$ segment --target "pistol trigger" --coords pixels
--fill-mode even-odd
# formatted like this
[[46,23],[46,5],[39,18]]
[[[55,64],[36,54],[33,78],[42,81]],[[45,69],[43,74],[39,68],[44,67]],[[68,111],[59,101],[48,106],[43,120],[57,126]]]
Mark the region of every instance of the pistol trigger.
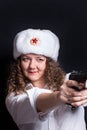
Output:
[[79,87],[75,86],[73,86],[71,87],[77,91],[80,91]]

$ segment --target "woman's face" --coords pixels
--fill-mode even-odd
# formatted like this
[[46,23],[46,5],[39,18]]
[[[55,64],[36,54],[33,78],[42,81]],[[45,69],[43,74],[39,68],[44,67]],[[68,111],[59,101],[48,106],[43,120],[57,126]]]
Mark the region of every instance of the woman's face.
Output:
[[44,80],[44,74],[46,67],[46,57],[42,56],[43,55],[29,54],[25,54],[27,55],[22,55],[21,58],[21,67],[23,72],[26,78],[27,77],[32,83],[39,82],[43,82]]

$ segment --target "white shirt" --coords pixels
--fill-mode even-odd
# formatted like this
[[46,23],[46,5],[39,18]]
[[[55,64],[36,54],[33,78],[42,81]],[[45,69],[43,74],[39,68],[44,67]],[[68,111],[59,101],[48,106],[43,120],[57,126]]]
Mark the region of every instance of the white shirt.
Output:
[[57,107],[53,110],[48,111],[50,112],[44,113],[38,113],[36,109],[36,100],[38,95],[42,93],[50,93],[51,91],[46,89],[42,89],[35,87],[32,88],[26,91],[26,93],[15,96],[12,94],[6,97],[6,106],[13,119],[17,125],[20,130],[86,130],[86,128],[84,118],[84,110],[83,106],[81,106],[75,109],[76,110],[71,110],[71,106],[64,104],[61,105]]

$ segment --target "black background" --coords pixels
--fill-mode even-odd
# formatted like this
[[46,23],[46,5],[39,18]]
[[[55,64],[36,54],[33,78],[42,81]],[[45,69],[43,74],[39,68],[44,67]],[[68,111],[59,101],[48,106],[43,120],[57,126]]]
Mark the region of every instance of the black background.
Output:
[[5,107],[5,97],[6,83],[8,72],[8,68],[10,63],[13,59],[12,54],[12,45],[13,39],[16,33],[20,31],[28,28],[32,28],[49,29],[54,32],[58,36],[60,40],[60,44],[61,48],[60,49],[59,60],[62,66],[66,71],[67,72],[69,72],[73,70],[81,70],[85,71],[87,68],[87,39],[87,0],[0,0],[0,115],[1,121],[0,126],[2,130],[6,128],[10,130],[11,129],[17,129],[16,125],[15,125]]

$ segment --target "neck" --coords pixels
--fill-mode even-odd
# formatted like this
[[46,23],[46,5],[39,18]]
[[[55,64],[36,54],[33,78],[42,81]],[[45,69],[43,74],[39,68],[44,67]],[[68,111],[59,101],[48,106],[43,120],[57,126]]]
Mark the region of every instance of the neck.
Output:
[[36,81],[32,82],[33,86],[41,88],[44,88],[45,84],[45,82],[43,81]]

